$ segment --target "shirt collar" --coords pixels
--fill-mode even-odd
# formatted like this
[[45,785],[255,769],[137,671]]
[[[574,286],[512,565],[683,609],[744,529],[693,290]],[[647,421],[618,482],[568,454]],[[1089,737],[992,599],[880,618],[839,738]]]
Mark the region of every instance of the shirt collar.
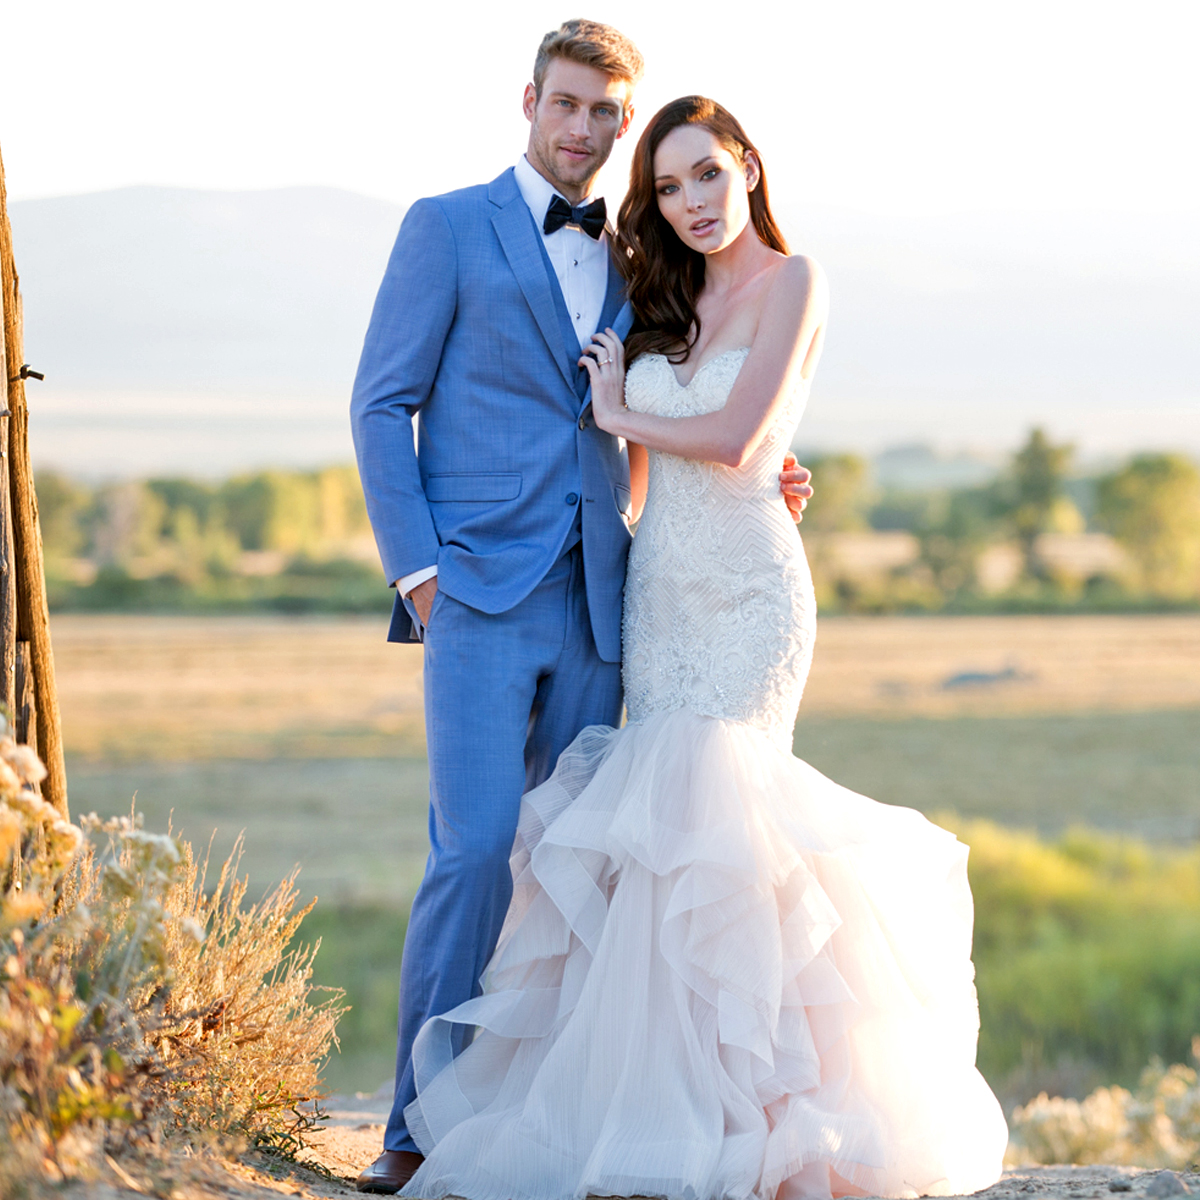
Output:
[[[541,227],[553,198],[559,194],[550,182],[543,177],[529,162],[526,156],[522,155],[515,166],[514,172],[517,185],[538,226]],[[582,199],[581,204],[589,203],[593,197],[589,196]]]

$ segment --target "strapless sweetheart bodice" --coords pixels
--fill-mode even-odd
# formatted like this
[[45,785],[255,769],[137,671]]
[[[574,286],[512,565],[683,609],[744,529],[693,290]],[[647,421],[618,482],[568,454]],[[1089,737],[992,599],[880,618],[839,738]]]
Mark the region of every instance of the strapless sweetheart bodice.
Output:
[[[700,714],[751,723],[790,748],[792,730],[810,663],[815,629],[815,607],[811,579],[799,535],[779,489],[779,471],[803,411],[808,385],[798,385],[749,461],[737,469],[650,450],[647,502],[629,556],[623,627],[624,684],[629,721],[639,721],[653,713],[690,707]],[[726,402],[750,349],[743,348],[723,353],[702,364],[685,386],[679,382],[666,356],[644,354],[629,368],[625,399],[631,410],[681,418],[716,411]]]

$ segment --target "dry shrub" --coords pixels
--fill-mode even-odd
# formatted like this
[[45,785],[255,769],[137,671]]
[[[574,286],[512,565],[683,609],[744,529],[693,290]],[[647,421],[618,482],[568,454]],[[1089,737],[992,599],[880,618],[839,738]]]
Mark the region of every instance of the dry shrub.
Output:
[[[342,1011],[337,992],[317,1002],[310,969],[320,944],[287,949],[314,903],[296,912],[296,871],[256,904],[244,906],[247,878],[236,875],[242,848],[239,839],[210,894],[204,890],[207,863],[197,863],[185,842],[179,877],[167,898],[167,908],[177,920],[166,935],[172,978],[153,1039],[160,1061],[168,1068],[172,1110],[184,1125],[241,1131],[259,1141],[281,1134],[295,1122],[298,1107],[321,1096],[320,1068],[336,1040],[335,1025]],[[195,928],[206,931],[202,942],[189,934]]]
[[[1013,1112],[1009,1160],[1015,1163],[1090,1163],[1183,1169],[1192,1164],[1200,1150],[1200,1087],[1195,1069],[1181,1064],[1165,1067],[1159,1061],[1148,1065],[1134,1093],[1120,1087],[1098,1088],[1082,1101],[1041,1095]],[[1200,1063],[1200,1037],[1193,1042],[1193,1058]]]
[[5,725],[0,729],[0,1195],[17,1195],[66,1178],[90,1174],[109,1153],[160,1146],[164,1138],[231,1135],[269,1146],[288,1147],[312,1117],[300,1107],[321,1097],[319,1071],[335,1039],[340,994],[318,997],[310,982],[315,947],[287,949],[309,908],[297,913],[294,874],[256,905],[244,906],[247,880],[237,878],[240,846],[224,865],[211,895],[189,846],[172,836],[147,833],[137,815],[102,822],[93,815],[72,826],[38,796],[34,787],[45,770],[27,747],[15,745]]

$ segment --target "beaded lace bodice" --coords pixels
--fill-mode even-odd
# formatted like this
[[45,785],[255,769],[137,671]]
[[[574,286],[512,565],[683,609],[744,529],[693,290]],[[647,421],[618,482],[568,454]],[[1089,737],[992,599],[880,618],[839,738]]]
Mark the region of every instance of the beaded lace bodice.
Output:
[[[811,661],[815,629],[815,604],[811,579],[800,538],[779,489],[779,470],[803,411],[807,386],[801,383],[748,463],[736,469],[650,450],[648,499],[629,554],[623,621],[623,676],[629,722],[637,722],[654,713],[688,707],[700,714],[754,725],[790,750],[792,729]],[[634,362],[626,378],[626,402],[631,410],[679,418],[716,411],[724,405],[749,351],[744,348],[723,353],[703,364],[686,386],[680,385],[667,358],[650,353]]]

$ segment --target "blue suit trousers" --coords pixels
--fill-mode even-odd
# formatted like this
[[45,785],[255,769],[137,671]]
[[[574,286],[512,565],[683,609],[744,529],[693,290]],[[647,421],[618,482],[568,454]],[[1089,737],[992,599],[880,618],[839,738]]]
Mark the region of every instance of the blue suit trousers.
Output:
[[[532,593],[508,613],[485,614],[438,591],[424,633],[424,689],[430,774],[429,859],[412,908],[402,960],[395,1097],[384,1140],[385,1150],[417,1151],[404,1123],[404,1108],[416,1097],[410,1051],[423,1022],[480,994],[480,979],[496,945],[513,890],[509,866],[522,794],[547,779],[562,752],[586,725],[618,725],[622,702],[620,665],[600,660],[587,607],[581,545],[561,556]],[[455,1030],[458,1051],[465,1047],[472,1031],[466,1025]]]

